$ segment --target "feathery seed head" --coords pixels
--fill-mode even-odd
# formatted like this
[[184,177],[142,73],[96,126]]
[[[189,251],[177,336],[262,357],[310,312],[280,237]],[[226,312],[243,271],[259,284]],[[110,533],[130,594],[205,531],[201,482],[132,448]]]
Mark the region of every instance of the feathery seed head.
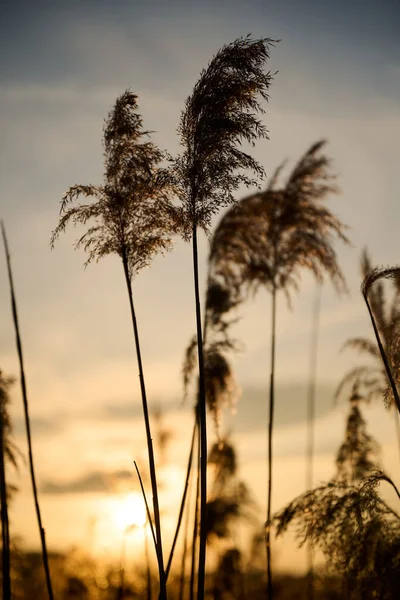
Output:
[[275,188],[282,165],[278,168],[269,187],[265,190],[244,198],[223,216],[215,234],[211,252],[214,270],[224,279],[228,288],[245,284],[249,288],[264,285],[281,289],[288,293],[290,289],[297,289],[302,269],[310,269],[319,282],[328,276],[339,291],[346,290],[344,277],[338,264],[333,242],[335,237],[348,244],[345,227],[322,202],[329,193],[337,192],[329,161],[321,152],[325,142],[318,142],[311,147],[296,165],[282,189]]
[[[171,201],[173,190],[172,182],[166,170],[159,166],[165,156],[152,141],[141,139],[151,133],[142,129],[142,118],[137,112],[137,96],[127,91],[118,98],[105,123],[103,141],[104,145],[105,173],[103,185],[76,185],[71,187],[63,197],[61,204],[59,224],[53,233],[51,241],[52,246],[59,235],[70,223],[86,225],[90,221],[94,223],[76,242],[75,248],[82,247],[88,254],[87,264],[109,254],[117,254],[127,265],[131,277],[148,265],[156,254],[170,249],[172,245],[172,235],[176,230],[174,211]],[[81,204],[77,202],[78,197],[93,198],[93,202]]]
[[[269,48],[274,42],[269,38],[253,40],[248,36],[225,46],[215,55],[206,69],[202,71],[191,95],[186,101],[178,130],[184,149],[183,154],[175,161],[174,170],[178,193],[182,206],[178,209],[184,229],[183,234],[186,239],[191,238],[193,226],[198,226],[208,232],[212,215],[216,214],[220,208],[234,202],[233,193],[241,184],[254,185],[257,179],[264,175],[264,170],[250,155],[239,149],[243,141],[253,145],[258,138],[267,138],[267,130],[257,115],[265,112],[259,99],[268,100],[268,91],[272,78],[272,74],[264,72],[264,66],[269,57]],[[253,172],[256,179],[249,177],[248,172]]]

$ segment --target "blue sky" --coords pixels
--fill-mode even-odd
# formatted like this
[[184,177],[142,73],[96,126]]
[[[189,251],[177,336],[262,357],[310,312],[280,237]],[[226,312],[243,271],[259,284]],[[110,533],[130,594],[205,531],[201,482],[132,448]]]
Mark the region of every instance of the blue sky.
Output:
[[[287,156],[291,165],[316,139],[328,138],[327,152],[332,157],[342,194],[329,200],[332,209],[351,227],[352,248],[337,248],[352,295],[338,300],[330,286],[324,287],[319,365],[321,445],[316,447],[324,474],[342,435],[343,411],[331,415],[337,427],[329,438],[330,391],[356,358],[338,351],[348,336],[370,334],[369,320],[359,293],[359,255],[367,244],[376,263],[398,262],[398,139],[400,132],[400,45],[398,39],[400,8],[398,2],[264,2],[240,2],[3,2],[0,29],[0,215],[7,227],[17,287],[38,453],[38,472],[40,481],[79,477],[107,466],[114,471],[131,469],[132,453],[141,453],[141,421],[138,417],[139,395],[124,286],[119,261],[110,258],[84,271],[84,255],[71,249],[78,232],[70,232],[51,253],[48,240],[58,218],[59,201],[69,184],[101,182],[102,170],[101,125],[117,96],[129,87],[137,94],[146,127],[155,130],[154,139],[173,153],[180,149],[176,129],[183,104],[200,72],[220,46],[246,33],[282,40],[271,51],[270,70],[276,74],[265,119],[271,138],[259,144],[254,152],[269,174]],[[194,319],[190,247],[178,240],[174,251],[140,275],[134,285],[150,399],[171,408],[171,418],[178,432],[187,431],[188,415],[178,411],[181,398],[181,365],[184,348],[194,329]],[[283,469],[299,454],[292,441],[302,445],[304,410],[294,410],[287,390],[293,390],[293,402],[304,406],[313,282],[307,275],[290,312],[281,298],[278,317],[278,384],[282,399],[278,409],[277,447]],[[246,350],[234,360],[246,400],[238,404],[237,427],[245,469],[259,479],[265,477],[264,448],[261,429],[252,443],[249,434],[259,422],[260,395],[267,381],[269,297],[263,291],[245,307],[236,331]],[[0,299],[0,365],[8,374],[18,373],[4,262],[0,263],[3,284]],[[51,533],[55,515],[66,498],[46,497],[50,542],[60,543],[63,532]],[[301,478],[280,488],[277,476],[276,506],[301,491]],[[379,433],[388,445],[387,456],[392,453],[393,428],[382,409]],[[25,481],[15,509],[23,513],[30,502],[29,487]],[[201,239],[203,276],[208,241]],[[20,419],[19,393],[15,388],[15,419]],[[117,412],[132,405],[136,406],[130,417]],[[34,527],[26,526],[30,542],[35,538]],[[117,444],[118,428],[128,424]],[[112,460],[105,459],[105,448],[112,449]],[[131,430],[139,442],[130,442]]]

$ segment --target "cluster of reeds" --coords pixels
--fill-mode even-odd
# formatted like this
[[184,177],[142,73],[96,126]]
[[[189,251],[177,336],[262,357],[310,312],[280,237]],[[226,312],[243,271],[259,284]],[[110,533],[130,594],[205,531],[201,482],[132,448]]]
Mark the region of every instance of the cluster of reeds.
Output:
[[[379,598],[394,598],[397,593],[397,583],[400,572],[400,518],[397,505],[395,509],[383,499],[379,490],[380,483],[388,483],[400,501],[400,492],[391,477],[383,471],[379,461],[379,445],[367,430],[367,425],[360,407],[374,398],[383,399],[387,407],[395,409],[396,434],[399,442],[399,417],[400,409],[398,388],[399,374],[399,326],[400,322],[399,303],[400,268],[396,267],[373,267],[366,249],[361,258],[362,283],[361,288],[377,342],[361,337],[349,339],[344,346],[355,349],[372,360],[371,364],[366,363],[351,369],[343,378],[336,391],[336,398],[348,390],[349,410],[344,440],[338,451],[336,459],[337,473],[331,481],[313,489],[309,486],[307,492],[296,498],[274,516],[278,536],[286,531],[290,525],[295,524],[300,546],[307,542],[311,549],[317,547],[329,558],[328,569],[340,577],[341,595],[352,599]],[[388,298],[384,283],[389,280],[392,284],[392,299]],[[309,589],[308,598],[313,596]]]
[[[198,454],[200,469],[199,552],[197,574],[198,599],[204,598],[206,547],[207,457],[206,394],[209,387],[206,370],[210,363],[204,356],[200,301],[197,237],[198,228],[209,230],[212,216],[222,207],[234,202],[233,192],[242,184],[253,185],[257,180],[250,177],[252,171],[257,179],[264,174],[263,168],[248,154],[239,148],[243,141],[253,144],[259,138],[268,136],[266,128],[256,114],[265,112],[258,98],[267,100],[271,74],[264,71],[272,39],[253,40],[248,37],[224,46],[215,56],[201,75],[185,104],[178,130],[184,150],[179,157],[170,160],[168,168],[159,166],[166,157],[151,141],[141,141],[150,133],[142,129],[142,121],[137,112],[137,96],[127,91],[118,99],[106,122],[104,133],[105,174],[103,186],[75,185],[68,190],[62,201],[60,222],[53,234],[52,244],[69,223],[93,223],[75,245],[89,252],[88,262],[109,254],[117,254],[122,262],[131,311],[147,440],[154,513],[155,544],[159,571],[160,598],[167,598],[167,580],[171,559],[165,570],[155,463],[137,321],[133,302],[132,279],[143,267],[148,265],[155,254],[170,248],[172,235],[179,234],[192,243],[197,335],[196,339],[198,359],[199,385],[196,419],[199,443]],[[80,196],[95,199],[90,203],[80,204],[75,201]],[[175,197],[181,202],[178,206],[171,201]]]
[[[307,269],[315,276],[319,288],[315,310],[308,407],[308,486],[312,487],[313,431],[320,284],[328,277],[339,292],[347,289],[334,247],[336,239],[348,244],[343,223],[325,206],[326,197],[338,191],[323,140],[313,144],[297,163],[282,186],[278,185],[284,163],[278,167],[266,188],[236,202],[234,196],[240,185],[256,185],[265,175],[263,167],[241,147],[244,142],[252,146],[258,139],[269,137],[261,118],[272,77],[265,67],[273,40],[245,37],[223,47],[202,72],[182,112],[178,131],[184,151],[175,159],[154,145],[138,111],[138,96],[127,90],[116,101],[104,124],[104,182],[100,185],[73,185],[62,198],[59,222],[52,235],[51,246],[70,224],[88,226],[75,245],[88,253],[87,264],[108,255],[117,255],[121,262],[129,302],[147,443],[152,505],[147,501],[140,473],[136,466],[145,501],[157,559],[160,600],[166,600],[168,579],[185,510],[187,514],[181,571],[181,599],[184,593],[184,573],[189,542],[190,504],[187,497],[191,483],[195,491],[191,548],[190,598],[205,599],[206,539],[232,517],[237,517],[248,500],[242,487],[227,495],[227,480],[236,473],[235,453],[219,430],[221,408],[238,397],[234,377],[228,354],[237,348],[230,332],[232,311],[245,302],[250,292],[265,287],[271,294],[271,345],[269,391],[267,510],[265,524],[267,598],[273,600],[271,550],[272,503],[277,311],[278,292],[283,292],[288,300],[299,287],[302,272]],[[192,242],[196,328],[196,333],[187,350],[184,367],[184,381],[186,389],[196,372],[196,395],[193,432],[181,504],[172,548],[165,564],[156,469],[137,316],[134,301],[133,280],[155,255],[172,249],[174,235]],[[400,365],[397,327],[391,326],[399,314],[399,269],[372,270],[365,254],[363,291],[390,387],[389,399],[400,409],[400,401],[396,385]],[[44,528],[41,519],[35,477],[24,365],[9,252],[3,227],[19,362],[28,444],[30,470],[49,600],[53,599]],[[3,548],[3,598],[11,599],[9,572],[9,542],[4,455],[6,451],[7,424],[1,414],[0,477]],[[220,221],[211,239],[204,315],[202,320],[199,282],[198,229],[209,234],[213,217],[224,207],[229,207]],[[398,286],[389,321],[385,317],[381,278],[393,278]],[[219,467],[219,487],[207,492],[207,465],[211,462]],[[217,441],[208,457],[207,408],[215,421]],[[378,357],[375,346],[358,338],[349,344]],[[352,426],[360,428],[362,424],[357,402],[353,401]],[[366,371],[353,371],[344,380],[359,384]],[[373,391],[383,380],[364,377],[362,384]],[[280,513],[280,531],[286,528],[288,513]],[[344,447],[337,463],[343,467],[348,451]],[[6,399],[7,382],[2,380],[0,391]],[[196,481],[190,477],[197,467]]]
[[[362,290],[374,328],[374,332],[377,336],[378,344],[369,338],[359,337],[348,339],[343,347],[356,350],[371,361],[351,369],[343,378],[336,391],[336,398],[345,392],[347,387],[357,385],[366,401],[384,398],[386,405],[393,410],[397,438],[400,453],[400,426],[399,405],[396,400],[397,392],[394,380],[399,380],[400,356],[400,348],[398,343],[400,316],[400,282],[398,269],[381,269],[373,268],[368,251],[364,250],[361,259],[361,272],[363,280]],[[391,298],[388,295],[388,291],[383,284],[388,278],[393,282]],[[384,354],[386,360],[382,360]]]
[[[275,399],[275,362],[277,294],[281,289],[290,301],[290,291],[298,289],[300,276],[304,269],[309,269],[320,283],[327,275],[339,291],[345,289],[344,277],[338,263],[333,243],[335,237],[348,244],[343,225],[323,203],[329,194],[337,191],[328,158],[321,152],[325,142],[321,141],[313,145],[298,162],[282,188],[276,188],[284,163],[276,170],[266,190],[244,198],[225,215],[215,233],[211,250],[211,260],[215,265],[215,270],[223,280],[228,289],[256,290],[263,285],[271,292],[271,350],[269,400],[268,446],[268,487],[266,529],[268,588],[268,597],[272,598],[271,545],[270,529],[271,517],[273,450],[273,434]],[[313,414],[312,406],[309,412],[311,419]]]

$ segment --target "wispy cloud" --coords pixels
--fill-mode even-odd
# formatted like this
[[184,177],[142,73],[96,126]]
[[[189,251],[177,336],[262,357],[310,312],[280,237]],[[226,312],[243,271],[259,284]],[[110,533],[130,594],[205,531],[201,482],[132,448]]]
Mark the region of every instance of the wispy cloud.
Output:
[[40,488],[41,493],[57,495],[62,494],[100,493],[109,492],[115,492],[120,490],[121,486],[126,486],[133,480],[133,472],[126,470],[118,470],[111,472],[104,472],[98,471],[88,472],[81,476],[68,481],[47,480],[43,482]]

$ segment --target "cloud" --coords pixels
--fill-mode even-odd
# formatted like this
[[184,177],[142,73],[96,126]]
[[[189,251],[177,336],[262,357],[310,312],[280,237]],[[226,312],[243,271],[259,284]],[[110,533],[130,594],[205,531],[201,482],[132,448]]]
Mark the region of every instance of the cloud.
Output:
[[41,493],[46,494],[58,495],[65,494],[94,493],[114,492],[118,490],[121,486],[125,486],[133,481],[133,472],[122,469],[108,472],[98,471],[90,471],[74,479],[67,481],[48,480],[43,482],[41,486]]
[[[143,418],[143,410],[141,402],[134,404],[129,400],[125,402],[113,402],[105,403],[102,407],[98,407],[96,411],[92,410],[88,411],[86,415],[88,419],[96,419],[108,421],[113,420],[135,420]],[[151,400],[150,418],[158,409],[162,410],[162,414],[166,416],[172,411],[176,411],[178,403],[169,398],[165,400],[154,397]],[[188,412],[189,409],[186,405],[186,409],[182,409],[182,412]]]
[[[60,415],[54,415],[54,417],[36,417],[34,416],[30,418],[30,424],[33,435],[43,436],[47,436],[59,434],[65,430],[66,423],[64,417]],[[18,416],[13,418],[14,432],[16,436],[25,434],[25,418]]]
[[[265,430],[267,421],[268,395],[268,384],[264,386],[244,386],[237,407],[237,413],[228,420],[238,433]],[[275,423],[277,427],[293,424],[301,424],[306,422],[306,404],[308,389],[307,384],[301,382],[283,384],[277,384],[275,394],[276,398]],[[317,389],[316,418],[320,418],[332,412],[333,408],[334,386],[321,384]]]

